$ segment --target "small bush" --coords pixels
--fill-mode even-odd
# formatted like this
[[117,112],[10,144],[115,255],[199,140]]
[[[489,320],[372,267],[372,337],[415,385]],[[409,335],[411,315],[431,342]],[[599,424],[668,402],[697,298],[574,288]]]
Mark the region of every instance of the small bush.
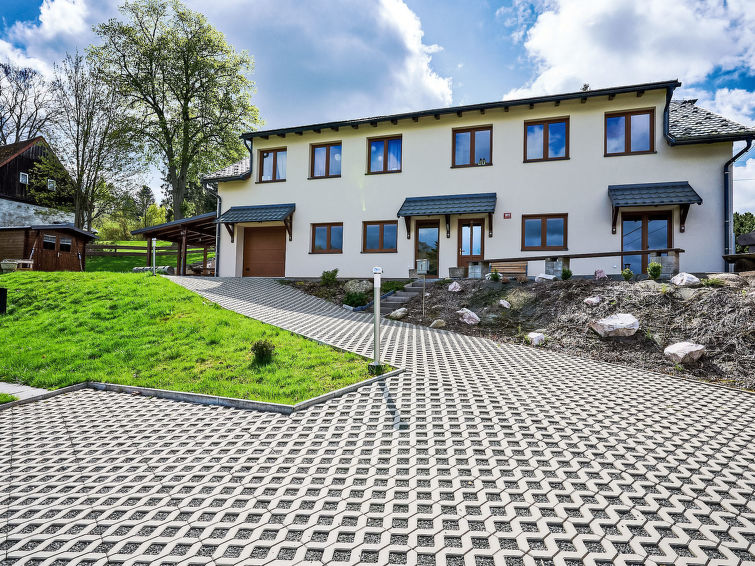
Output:
[[501,280],[501,276],[499,272],[494,268],[488,275],[488,279],[491,281],[495,282],[499,282]]
[[634,274],[632,270],[628,267],[623,270],[622,270],[621,274],[625,281],[629,281],[633,278]]
[[270,340],[257,340],[252,346],[251,350],[254,355],[255,362],[262,365],[269,363],[272,359],[275,350],[275,346]]
[[321,281],[322,285],[328,287],[335,286],[337,282],[337,275],[339,270],[336,268],[329,271],[323,271],[321,277]]
[[345,296],[343,303],[349,306],[356,307],[365,305],[369,302],[366,294],[361,292],[348,292]]
[[572,277],[573,273],[570,269],[566,268],[562,268],[561,279],[565,281],[566,280],[570,279]]
[[662,265],[657,262],[650,262],[647,268],[647,273],[649,278],[653,280],[657,280],[660,276],[662,271]]
[[700,280],[703,286],[720,287],[725,285],[725,281],[719,278],[705,278]]

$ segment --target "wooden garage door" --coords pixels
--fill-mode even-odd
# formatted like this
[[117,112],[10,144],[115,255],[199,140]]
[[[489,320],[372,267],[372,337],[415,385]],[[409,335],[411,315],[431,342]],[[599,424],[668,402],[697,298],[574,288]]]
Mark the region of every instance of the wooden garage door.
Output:
[[244,247],[243,276],[272,277],[283,277],[285,273],[285,227],[248,228],[244,228]]

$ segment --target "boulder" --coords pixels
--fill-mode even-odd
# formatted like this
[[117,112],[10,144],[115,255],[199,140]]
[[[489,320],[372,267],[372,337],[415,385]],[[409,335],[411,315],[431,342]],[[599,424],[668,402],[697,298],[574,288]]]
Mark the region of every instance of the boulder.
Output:
[[634,335],[639,328],[639,321],[633,315],[624,313],[618,313],[599,320],[590,324],[589,327],[603,338],[610,337],[626,337]]
[[677,363],[684,364],[697,362],[705,353],[705,346],[687,341],[683,341],[669,346],[664,349],[664,355]]
[[602,299],[600,296],[593,296],[586,298],[583,302],[588,305],[591,306],[595,306],[601,303]]
[[544,273],[539,273],[535,278],[535,282],[540,282],[553,281],[558,279],[558,277],[557,276]]
[[546,338],[544,334],[540,332],[531,332],[527,334],[527,338],[532,346],[539,346],[545,342]]
[[449,285],[448,290],[450,292],[460,292],[462,289],[461,285],[458,282],[454,281]]
[[344,290],[348,293],[359,293],[370,294],[373,289],[373,282],[365,280],[348,280],[344,286]]
[[671,278],[670,281],[673,284],[677,286],[686,287],[695,286],[700,284],[700,279],[693,275],[685,272],[681,272]]
[[406,317],[408,313],[408,309],[403,307],[393,311],[389,314],[387,316],[391,319],[398,320],[402,319]]
[[504,299],[500,299],[498,303],[500,307],[507,309],[509,309],[511,308],[511,304],[506,300]]
[[461,321],[469,325],[476,325],[480,323],[480,318],[472,311],[466,308],[462,308],[461,310],[457,311],[457,313],[460,317],[460,321]]
[[603,280],[607,279],[607,276],[604,270],[600,269],[596,269],[598,270],[595,270],[594,275],[595,280]]
[[442,319],[436,319],[430,324],[430,328],[442,328],[446,326],[446,322]]

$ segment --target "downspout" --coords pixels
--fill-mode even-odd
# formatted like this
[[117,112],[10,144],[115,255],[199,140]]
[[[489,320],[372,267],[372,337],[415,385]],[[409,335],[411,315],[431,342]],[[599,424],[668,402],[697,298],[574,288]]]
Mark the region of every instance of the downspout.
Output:
[[[753,142],[753,138],[746,139],[746,146],[726,162],[723,167],[724,215],[724,255],[729,255],[732,251],[732,235],[733,229],[731,225],[732,221],[732,204],[730,198],[731,172],[730,167],[735,162],[743,155],[749,151]],[[724,272],[730,271],[730,266],[728,262],[724,261]],[[731,191],[733,194],[733,185]]]
[[670,130],[669,126],[670,122],[670,103],[672,99],[673,95],[674,88],[668,87],[666,95],[666,102],[664,107],[663,118],[663,130],[664,136],[669,144],[670,145],[674,145],[675,140],[670,134]]

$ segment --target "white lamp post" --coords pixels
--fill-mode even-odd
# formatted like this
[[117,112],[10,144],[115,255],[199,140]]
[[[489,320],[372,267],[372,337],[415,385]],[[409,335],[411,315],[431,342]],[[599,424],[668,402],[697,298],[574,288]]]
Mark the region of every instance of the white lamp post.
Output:
[[373,349],[374,357],[373,362],[369,364],[369,373],[376,375],[382,373],[382,364],[380,360],[380,297],[382,268],[376,265],[373,269],[373,279],[374,297],[373,301],[374,305],[374,340]]

